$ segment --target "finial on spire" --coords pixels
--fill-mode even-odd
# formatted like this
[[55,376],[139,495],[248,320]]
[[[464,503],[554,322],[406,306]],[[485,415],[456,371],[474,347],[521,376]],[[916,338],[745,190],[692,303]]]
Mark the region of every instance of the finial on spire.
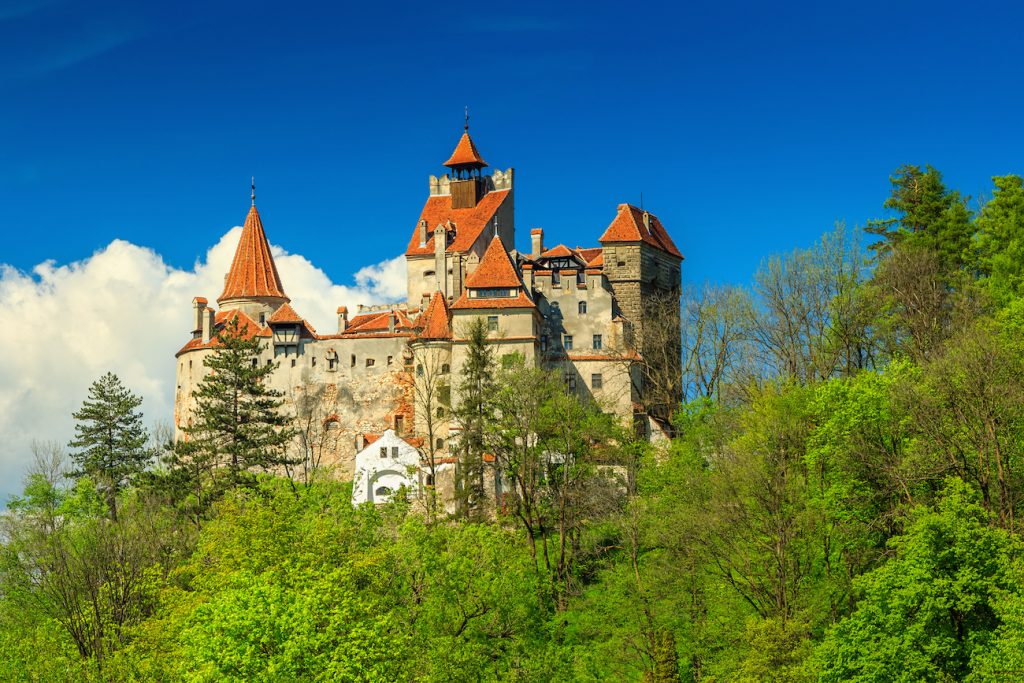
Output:
[[465,120],[464,129],[467,133],[468,132],[469,126],[469,117],[468,104],[465,108]]
[[252,176],[251,183],[251,196],[252,206],[255,206],[255,201],[256,197],[255,190],[255,183],[254,176]]

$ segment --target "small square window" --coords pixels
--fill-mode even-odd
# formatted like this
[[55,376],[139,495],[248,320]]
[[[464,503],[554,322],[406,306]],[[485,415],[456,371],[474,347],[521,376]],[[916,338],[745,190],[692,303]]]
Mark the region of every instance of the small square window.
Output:
[[391,453],[393,458],[397,458],[399,454],[399,447],[395,446],[394,445],[391,449]]
[[573,349],[573,339],[572,335],[564,335],[563,340],[563,345],[564,349],[568,351]]
[[266,365],[269,366],[271,366],[273,361],[271,360],[273,359],[267,359],[266,361]]
[[602,374],[598,373],[591,374],[591,389],[598,390],[603,388],[603,379]]
[[596,333],[593,337],[593,349],[598,350],[602,349],[603,342],[602,335]]
[[366,367],[370,367],[375,365],[375,359],[371,358],[367,358],[365,361],[365,365]]
[[487,325],[488,331],[498,331],[498,316],[487,316]]

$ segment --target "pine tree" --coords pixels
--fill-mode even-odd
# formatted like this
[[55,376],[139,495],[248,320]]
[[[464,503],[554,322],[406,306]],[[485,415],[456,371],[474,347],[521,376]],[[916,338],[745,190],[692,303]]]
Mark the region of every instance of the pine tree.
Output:
[[467,344],[467,355],[461,371],[461,378],[458,386],[459,400],[453,414],[461,428],[459,446],[461,452],[460,499],[466,515],[475,516],[481,512],[485,493],[483,457],[486,446],[487,428],[493,416],[492,399],[494,392],[494,366],[493,353],[487,342],[488,329],[484,318],[476,318],[466,330]]
[[223,485],[229,488],[250,484],[256,470],[267,471],[294,462],[286,456],[286,446],[293,434],[288,417],[280,410],[283,404],[283,393],[268,387],[267,380],[277,367],[276,363],[260,365],[261,340],[248,332],[247,325],[234,315],[217,335],[219,347],[203,361],[209,372],[193,392],[195,411],[193,424],[184,429],[189,439],[178,448],[184,466],[199,475],[205,470],[216,483],[224,479]]
[[148,434],[143,424],[143,416],[138,410],[142,400],[125,387],[117,376],[109,372],[91,384],[81,409],[74,413],[76,437],[68,445],[75,450],[71,455],[79,469],[69,475],[77,478],[89,476],[105,496],[111,519],[117,520],[117,496],[131,481],[134,477],[143,471],[152,457],[146,446]]

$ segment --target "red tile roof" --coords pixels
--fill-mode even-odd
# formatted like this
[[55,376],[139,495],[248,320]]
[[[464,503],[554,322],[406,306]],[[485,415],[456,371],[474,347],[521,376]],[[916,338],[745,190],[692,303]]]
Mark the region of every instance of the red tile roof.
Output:
[[[451,223],[455,232],[454,240],[447,247],[447,251],[463,253],[468,251],[491,221],[502,204],[510,195],[510,190],[491,191],[481,198],[476,207],[453,209],[451,195],[432,196],[427,199],[407,248],[406,256],[434,255],[434,230],[438,225]],[[426,243],[420,247],[419,232],[419,223],[426,220],[428,231]]]
[[471,298],[465,293],[450,307],[453,309],[491,309],[514,308],[535,308],[536,304],[520,290],[517,296],[512,298],[479,298],[475,297]]
[[296,313],[289,303],[283,303],[267,320],[268,323],[305,323],[304,319]]
[[283,289],[257,209],[254,205],[248,213],[234,258],[226,280],[224,290],[218,298],[218,303],[226,300],[259,297],[277,298],[289,301]]
[[223,329],[230,318],[238,315],[242,337],[247,340],[257,337],[271,336],[269,328],[263,328],[258,323],[243,312],[235,309],[216,312],[214,319],[214,328],[211,332],[211,339],[204,344],[200,338],[193,338],[182,347],[175,355],[176,357],[190,350],[215,348],[221,345],[217,336]]
[[488,165],[482,158],[471,138],[467,129],[463,134],[449,160],[443,164],[449,168],[465,167],[482,168]]
[[599,240],[602,244],[618,242],[643,242],[679,258],[683,258],[659,220],[653,214],[649,214],[650,231],[644,224],[643,219],[644,212],[637,207],[627,204],[619,204],[616,217]]
[[602,252],[602,248],[585,248],[577,247],[576,252],[580,257],[588,266],[592,266],[595,260],[600,258],[603,264]]
[[432,297],[425,311],[418,322],[423,331],[418,336],[422,339],[451,339],[450,313],[445,298],[440,291],[436,291]]
[[480,262],[466,280],[465,284],[466,288],[511,288],[521,286],[520,279],[500,237],[495,235],[492,239]]
[[572,255],[572,251],[563,244],[560,244],[544,252],[539,256],[542,258],[565,257]]
[[[345,331],[339,335],[332,335],[332,337],[347,337],[367,335],[382,336],[394,335],[399,336],[408,336],[415,325],[403,310],[398,309],[394,311],[387,310],[358,315],[350,319]],[[392,313],[396,316],[395,331],[391,333],[389,317]]]

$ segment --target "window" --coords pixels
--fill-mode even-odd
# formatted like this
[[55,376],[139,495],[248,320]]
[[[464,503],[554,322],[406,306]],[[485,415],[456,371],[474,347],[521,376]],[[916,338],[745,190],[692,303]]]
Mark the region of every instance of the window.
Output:
[[296,358],[292,358],[291,361],[291,367],[296,367],[297,360]]
[[356,363],[356,357],[353,353],[350,358],[350,365],[351,367],[355,367]]
[[257,358],[253,358],[251,362],[251,365],[253,369],[257,368],[258,364],[258,360]]
[[387,447],[380,447],[379,450],[379,457],[382,458],[387,458],[388,452],[388,451]]
[[435,271],[433,270],[428,270],[423,273],[424,278],[431,278],[435,276]]
[[442,406],[438,406],[436,410],[436,417],[441,418],[445,417],[444,416],[444,407]]
[[385,486],[381,486],[376,489],[374,493],[375,497],[378,497],[384,499],[390,496],[394,492],[389,487]]
[[602,349],[603,344],[602,335],[598,334],[594,334],[593,339],[592,348],[596,350]]
[[476,298],[506,298],[514,295],[514,292],[504,288],[482,288],[476,290]]
[[595,390],[599,390],[603,388],[603,379],[602,374],[598,373],[591,374],[591,388]]
[[396,415],[394,418],[394,429],[397,434],[402,434],[404,430],[404,417],[400,415]]
[[391,449],[391,453],[392,457],[397,459],[399,454],[399,447],[394,445]]
[[580,301],[578,304],[578,313],[581,315],[585,315],[587,312],[587,301]]
[[552,277],[551,279],[553,287],[560,287],[560,275],[558,271],[552,271]]
[[387,365],[390,366],[393,364],[393,356],[389,355],[388,357],[387,355]]
[[365,365],[366,367],[370,367],[375,365],[375,359],[371,358],[366,358],[365,361]]
[[332,372],[337,370],[336,369],[337,359],[335,358],[328,358],[328,371]]
[[450,371],[450,366],[448,363],[444,363],[441,367],[441,373],[444,374],[448,374]]
[[317,362],[317,358],[314,356],[312,357],[311,358],[311,365],[314,367],[316,367]]
[[576,376],[571,373],[566,373],[564,376],[564,381],[568,390],[571,391],[576,391]]
[[271,360],[273,359],[267,359],[266,361],[266,365],[269,366],[271,366],[273,361]]
[[437,438],[435,443],[436,449],[440,450],[444,448],[444,442],[443,438]]
[[498,316],[487,316],[487,327],[488,331],[498,331]]
[[192,370],[193,366],[193,362],[190,358],[189,363],[189,369]]
[[422,377],[424,373],[423,365],[421,364],[417,364],[416,368],[416,372],[417,376],[421,376]]
[[617,262],[617,266],[620,267],[625,267],[626,263],[624,260],[620,260],[618,261]]
[[259,316],[259,323],[261,326],[265,325],[266,318],[266,314],[262,312]]
[[568,351],[573,349],[573,339],[572,335],[564,335],[563,340],[563,345],[564,349]]
[[434,484],[434,476],[430,474],[426,474],[426,486],[433,486]]
[[548,339],[547,335],[542,335],[540,339],[541,352],[546,352],[548,344]]

